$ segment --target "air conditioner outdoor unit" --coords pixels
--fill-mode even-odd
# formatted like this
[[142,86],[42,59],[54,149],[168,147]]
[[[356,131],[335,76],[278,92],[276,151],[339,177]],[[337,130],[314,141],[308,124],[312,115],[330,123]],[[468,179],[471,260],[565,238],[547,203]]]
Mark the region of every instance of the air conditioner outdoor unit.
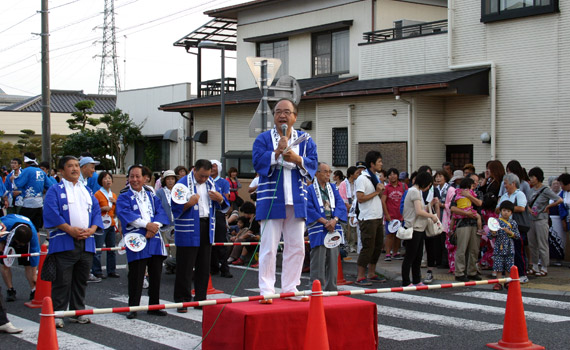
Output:
[[407,26],[425,23],[424,21],[419,21],[404,19],[400,19],[402,20],[397,20],[393,22],[394,24],[394,38],[398,39],[401,38],[420,35],[419,34],[419,27],[416,31],[412,28],[404,29],[401,28]]

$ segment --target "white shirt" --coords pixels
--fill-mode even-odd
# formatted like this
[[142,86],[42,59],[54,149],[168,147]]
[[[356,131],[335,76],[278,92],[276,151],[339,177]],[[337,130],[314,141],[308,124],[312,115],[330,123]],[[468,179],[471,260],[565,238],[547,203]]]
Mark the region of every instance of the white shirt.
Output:
[[200,184],[196,182],[196,187],[197,193],[200,197],[198,202],[199,208],[199,212],[200,218],[209,217],[210,204],[209,201],[209,196],[206,183]]
[[79,181],[75,184],[64,179],[61,179],[65,187],[68,204],[70,223],[71,226],[85,229],[89,228],[90,213],[92,204],[92,199],[84,185]]
[[[383,215],[383,210],[381,201],[380,196],[374,196],[373,198],[365,202],[358,203],[360,213],[359,214],[358,219],[362,221],[369,220],[378,219],[382,219]],[[361,192],[366,195],[368,195],[376,191],[372,183],[372,182],[368,176],[369,175],[367,170],[364,170],[361,175],[357,178],[355,182],[355,186],[356,192]]]

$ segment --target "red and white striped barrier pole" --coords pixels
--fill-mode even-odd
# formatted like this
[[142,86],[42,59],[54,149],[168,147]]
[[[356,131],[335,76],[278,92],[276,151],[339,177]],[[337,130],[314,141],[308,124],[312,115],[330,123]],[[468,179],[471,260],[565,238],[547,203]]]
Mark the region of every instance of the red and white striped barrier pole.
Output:
[[[216,305],[255,301],[266,299],[271,299],[288,298],[296,296],[310,296],[314,293],[311,290],[303,291],[275,294],[231,298],[213,299],[201,301],[179,303],[124,307],[80,310],[60,311],[54,311],[54,317],[70,317],[74,316],[132,312],[190,307]],[[501,283],[508,283],[516,280],[511,278],[497,279],[454,283],[435,285],[402,287],[375,289],[366,289],[345,291],[329,292],[318,292],[319,295],[326,296],[339,296],[382,293],[416,291],[432,289],[437,289],[474,286],[479,285]]]

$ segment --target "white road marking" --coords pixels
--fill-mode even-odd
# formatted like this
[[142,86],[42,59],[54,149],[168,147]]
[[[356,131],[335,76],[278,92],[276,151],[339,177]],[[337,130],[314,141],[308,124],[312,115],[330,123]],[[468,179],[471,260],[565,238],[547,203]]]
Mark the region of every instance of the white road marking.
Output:
[[[57,330],[57,337],[59,349],[64,350],[73,350],[80,349],[99,350],[114,349],[83,338],[67,333],[61,330]],[[34,322],[8,313],[9,320],[13,323],[15,327],[23,329],[23,333],[12,335],[32,344],[37,344],[39,329],[39,323]]]
[[[523,305],[531,305],[535,306],[553,308],[557,309],[570,310],[570,302],[565,302],[553,300],[530,297],[522,297]],[[455,295],[465,296],[470,297],[479,298],[487,300],[501,301],[506,302],[507,298],[506,294],[491,292],[485,292],[476,291],[472,292],[455,293]]]
[[[259,270],[258,268],[254,268],[248,267],[244,265],[231,265],[232,268],[235,268],[245,270],[251,270],[251,271],[256,273],[257,274]],[[310,277],[308,276],[301,276],[300,279],[309,280],[310,280]],[[276,275],[281,275],[281,272],[276,272]]]
[[[126,319],[125,314],[111,313],[110,314],[90,315],[91,322],[97,325],[133,336],[137,336],[146,339],[152,340],[165,345],[178,349],[190,349],[200,345],[202,338],[193,334],[162,326],[154,323],[143,321],[139,319]],[[87,309],[94,308],[91,306],[86,306]]]
[[[413,295],[400,292],[395,293],[385,293],[367,294],[368,296],[377,298],[407,302],[440,307],[448,309],[456,309],[463,313],[469,311],[473,311],[488,314],[505,315],[505,308],[478,304],[426,297],[426,296]],[[543,313],[525,311],[526,319],[540,322],[551,323],[563,322],[570,321],[570,317],[560,316]],[[357,287],[345,286],[347,290],[356,289],[360,289]],[[379,305],[379,309],[383,308],[384,306]],[[410,311],[410,313],[414,313],[416,311]]]
[[428,338],[439,337],[439,335],[432,334],[415,331],[384,325],[378,324],[378,336],[381,338],[394,340],[398,341],[402,341],[420,339]]
[[[193,308],[188,308],[188,313],[179,313],[174,309],[164,309],[170,315],[182,318],[199,322],[202,322],[202,310],[198,310]],[[128,302],[128,296],[123,295],[116,297],[110,299],[112,300],[127,304]],[[229,298],[230,296],[226,294],[214,294],[212,295],[208,295],[208,299],[218,299]],[[141,296],[141,305],[148,305],[148,296]],[[171,304],[175,302],[161,299],[158,301],[162,304]]]

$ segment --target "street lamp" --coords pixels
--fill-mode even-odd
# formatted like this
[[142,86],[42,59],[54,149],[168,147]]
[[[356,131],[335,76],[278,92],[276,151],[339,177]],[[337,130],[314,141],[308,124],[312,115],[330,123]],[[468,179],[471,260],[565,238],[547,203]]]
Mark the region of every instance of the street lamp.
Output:
[[[224,177],[226,172],[225,155],[225,46],[221,44],[206,40],[202,41],[198,44],[198,48],[204,48],[221,49],[221,91],[220,95],[221,101],[221,156],[220,161],[222,165],[222,171],[218,176]],[[197,88],[200,89],[200,87]]]

